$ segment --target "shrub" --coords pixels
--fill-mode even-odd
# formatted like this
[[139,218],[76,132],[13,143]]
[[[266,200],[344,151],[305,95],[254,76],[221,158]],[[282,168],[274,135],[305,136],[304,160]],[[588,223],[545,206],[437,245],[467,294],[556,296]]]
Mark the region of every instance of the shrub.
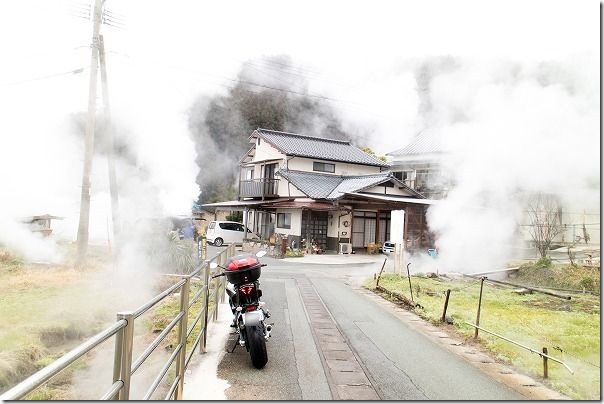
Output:
[[547,268],[551,267],[552,263],[552,262],[551,258],[547,257],[542,257],[535,263],[535,267],[538,268]]
[[591,277],[587,277],[587,276],[581,279],[579,283],[580,287],[584,288],[587,290],[593,290],[594,288],[594,281]]
[[303,257],[304,255],[304,254],[303,250],[295,249],[288,249],[285,254],[285,257]]

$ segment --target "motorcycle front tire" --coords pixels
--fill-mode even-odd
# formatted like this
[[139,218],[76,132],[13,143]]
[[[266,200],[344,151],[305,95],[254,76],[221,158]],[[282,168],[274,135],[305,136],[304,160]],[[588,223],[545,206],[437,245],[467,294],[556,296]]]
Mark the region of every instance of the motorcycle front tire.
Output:
[[266,343],[264,337],[263,328],[261,324],[250,326],[246,326],[246,332],[248,341],[248,345],[252,363],[255,368],[259,369],[263,368],[268,361],[268,359],[266,347]]

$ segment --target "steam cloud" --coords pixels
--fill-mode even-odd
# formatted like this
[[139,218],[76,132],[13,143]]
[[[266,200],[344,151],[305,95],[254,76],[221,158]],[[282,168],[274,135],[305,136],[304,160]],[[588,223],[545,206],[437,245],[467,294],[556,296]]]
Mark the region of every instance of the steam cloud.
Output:
[[256,59],[242,63],[238,78],[238,83],[225,94],[212,96],[202,95],[193,103],[189,111],[189,127],[196,145],[197,155],[197,163],[200,169],[197,179],[201,189],[200,201],[205,203],[209,202],[229,200],[235,197],[236,174],[239,166],[239,158],[250,148],[247,139],[252,131],[260,127],[268,129],[299,133],[307,135],[343,139],[362,136],[362,131],[356,130],[352,136],[344,131],[340,117],[332,106],[325,101],[308,93],[308,79],[298,73],[297,68],[288,56],[275,56]]
[[447,153],[442,160],[444,172],[452,175],[455,186],[443,203],[430,208],[428,213],[429,227],[437,234],[441,269],[470,272],[502,268],[511,257],[510,250],[518,240],[517,225],[523,223],[523,196],[532,192],[543,192],[558,195],[567,210],[585,209],[598,212],[599,202],[599,182],[598,91],[594,85],[599,80],[593,61],[587,58],[578,57],[572,60],[544,62],[532,65],[501,62],[486,63],[458,59],[447,64],[445,69],[434,69],[423,97],[422,119],[426,129],[440,132]]

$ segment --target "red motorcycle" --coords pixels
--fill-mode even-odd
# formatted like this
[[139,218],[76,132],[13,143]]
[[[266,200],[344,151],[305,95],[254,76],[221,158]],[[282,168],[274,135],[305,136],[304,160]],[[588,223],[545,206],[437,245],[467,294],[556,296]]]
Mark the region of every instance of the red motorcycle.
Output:
[[261,268],[267,264],[261,264],[258,259],[265,255],[267,251],[261,251],[254,255],[246,253],[234,256],[229,259],[225,268],[215,263],[209,264],[212,269],[219,267],[225,270],[211,278],[226,276],[228,281],[226,289],[234,318],[231,326],[235,328],[238,334],[238,338],[230,353],[239,345],[246,348],[250,355],[253,366],[259,369],[264,367],[268,360],[266,341],[271,337],[272,324],[268,324],[264,321],[269,318],[271,314],[263,307],[265,303],[259,300],[262,295],[258,280],[261,274]]

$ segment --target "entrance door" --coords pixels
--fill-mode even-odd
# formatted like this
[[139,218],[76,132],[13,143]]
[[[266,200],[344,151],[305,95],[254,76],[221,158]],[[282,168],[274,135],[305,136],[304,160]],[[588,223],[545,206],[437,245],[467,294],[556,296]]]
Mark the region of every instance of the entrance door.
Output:
[[352,241],[353,247],[358,248],[366,247],[371,243],[375,243],[375,237],[377,216],[376,212],[353,211]]
[[316,211],[303,211],[302,216],[302,232],[301,237],[307,239],[308,242],[314,241],[321,249],[326,250],[327,246],[327,236],[328,216],[328,212]]
[[271,212],[261,212],[260,231],[260,235],[263,240],[268,240],[274,232],[275,225],[274,221],[274,217],[275,213]]
[[380,212],[380,222],[379,229],[378,242],[383,245],[384,242],[390,240],[390,212]]

